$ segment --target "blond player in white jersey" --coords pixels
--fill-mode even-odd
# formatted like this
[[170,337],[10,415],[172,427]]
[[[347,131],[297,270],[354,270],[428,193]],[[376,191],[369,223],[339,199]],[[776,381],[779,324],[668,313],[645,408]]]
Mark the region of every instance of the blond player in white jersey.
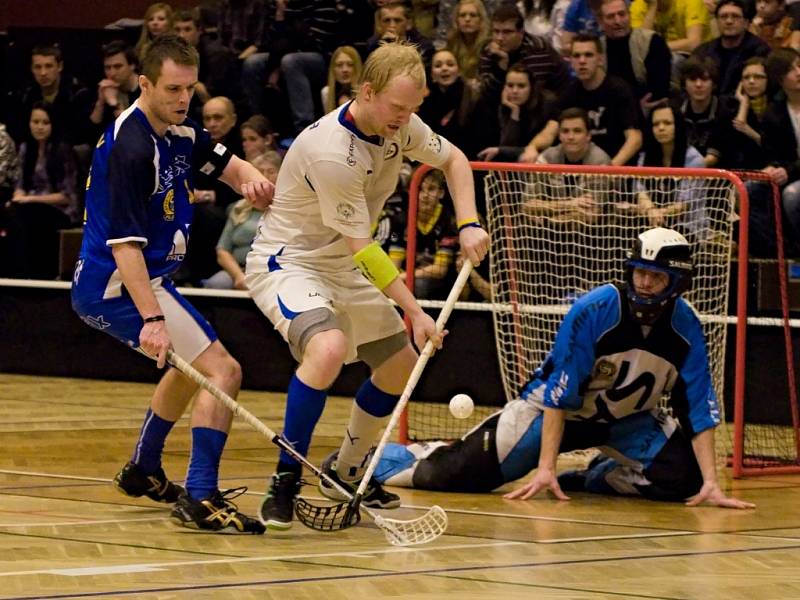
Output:
[[[246,266],[246,283],[256,303],[283,336],[300,364],[289,385],[283,435],[305,455],[330,387],[347,361],[363,360],[373,371],[356,395],[347,429],[336,463],[329,465],[328,474],[354,492],[365,470],[365,459],[384,421],[394,407],[417,358],[398,313],[389,300],[394,300],[411,320],[415,345],[420,349],[429,338],[440,349],[443,337],[401,280],[388,255],[370,238],[371,225],[395,188],[404,156],[443,169],[454,201],[462,251],[477,265],[488,251],[489,237],[478,223],[471,169],[463,152],[433,132],[414,114],[423,100],[426,82],[423,64],[415,47],[396,43],[381,46],[368,57],[357,98],[306,128],[295,140],[285,158],[277,180],[274,204],[263,217]],[[300,465],[283,452],[260,511],[262,522],[271,529],[286,529],[291,526],[293,504],[300,487]],[[370,507],[391,508],[399,506],[399,497],[371,481],[362,502]],[[331,498],[343,499],[335,489],[321,485],[320,491]]]

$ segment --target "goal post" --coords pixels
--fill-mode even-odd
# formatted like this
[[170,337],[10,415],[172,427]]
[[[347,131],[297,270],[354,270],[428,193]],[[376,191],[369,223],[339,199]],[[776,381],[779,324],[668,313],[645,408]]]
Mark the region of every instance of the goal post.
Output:
[[[729,325],[735,330],[734,382],[729,407],[744,403],[745,393],[749,207],[747,189],[735,173],[711,169],[644,168],[514,164],[471,162],[474,171],[483,175],[487,214],[487,227],[492,240],[489,258],[492,301],[483,305],[492,315],[505,400],[513,399],[549,351],[559,324],[574,298],[601,284],[622,280],[625,257],[638,233],[658,224],[681,231],[692,245],[696,266],[693,288],[685,295],[700,317],[706,337],[712,376],[724,418],[717,435],[719,456],[731,458],[735,475],[750,474],[735,467],[747,463],[742,445],[743,417],[737,407],[733,427],[725,418],[725,355]],[[436,402],[412,403],[400,433],[404,441],[458,437],[475,425],[474,419],[465,422],[449,417],[446,398],[436,398]],[[410,183],[406,264],[407,282],[413,289],[418,187],[428,169],[418,168]],[[728,313],[731,258],[736,258],[735,316]],[[418,423],[437,413],[433,430]],[[738,245],[734,243],[734,223],[738,224]]]
[[[749,403],[743,375],[742,380],[743,393],[734,395],[734,418],[733,447],[731,464],[734,477],[775,474],[800,473],[800,414],[792,333],[793,321],[790,317],[787,264],[785,251],[781,193],[778,187],[766,173],[743,171],[736,174],[749,185],[756,184],[766,190],[760,211],[769,217],[766,221],[774,228],[775,262],[777,276],[780,311],[780,319],[753,317],[748,318],[748,324],[761,327],[769,325],[781,327],[783,331],[783,346],[786,380],[787,400],[784,404],[779,397],[774,399],[769,411],[760,410],[763,403],[756,401]],[[772,365],[769,381],[781,367]],[[748,206],[753,206],[750,199]]]

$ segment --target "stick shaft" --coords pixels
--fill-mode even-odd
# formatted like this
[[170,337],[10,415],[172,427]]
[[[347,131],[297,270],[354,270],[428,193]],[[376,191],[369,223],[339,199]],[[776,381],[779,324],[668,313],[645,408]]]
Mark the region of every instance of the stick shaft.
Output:
[[269,439],[276,445],[310,470],[316,475],[352,499],[353,495],[326,475],[317,467],[310,462],[287,441],[268,427],[229,395],[207,378],[190,364],[170,349],[167,353],[167,361],[180,371],[188,378],[207,391],[229,409],[236,416],[241,418],[257,431]]
[[[416,362],[398,402],[393,411],[390,419],[379,442],[372,459],[356,492],[355,497],[359,499],[362,497],[379,461],[388,440],[409,400],[434,349],[432,340],[428,340],[422,352]],[[442,331],[453,309],[472,270],[473,266],[470,260],[465,260],[457,278],[442,308],[436,323],[437,331]]]

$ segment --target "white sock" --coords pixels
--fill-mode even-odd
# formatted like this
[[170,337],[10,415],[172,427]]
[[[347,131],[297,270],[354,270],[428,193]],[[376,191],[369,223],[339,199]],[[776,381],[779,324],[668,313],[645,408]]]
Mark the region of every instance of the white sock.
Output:
[[360,408],[354,400],[345,436],[339,451],[336,470],[341,479],[348,481],[361,480],[368,464],[366,458],[376,439],[386,418],[373,416]]

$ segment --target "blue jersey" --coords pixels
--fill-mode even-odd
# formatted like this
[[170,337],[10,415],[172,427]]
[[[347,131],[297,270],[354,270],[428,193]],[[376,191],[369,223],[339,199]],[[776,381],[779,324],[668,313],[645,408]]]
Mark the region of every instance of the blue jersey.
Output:
[[654,324],[647,335],[631,316],[624,287],[604,285],[579,298],[568,313],[560,327],[552,350],[520,395],[546,407],[568,410],[567,419],[612,423],[627,416],[654,408],[664,394],[669,394],[673,410],[689,436],[717,426],[720,419],[718,402],[712,383],[701,324],[688,304],[681,297]]
[[232,155],[223,145],[214,143],[206,131],[188,118],[183,124],[169,126],[163,138],[154,131],[137,102],[124,112],[106,130],[96,146],[87,185],[84,236],[74,280],[81,279],[81,294],[109,296],[115,294],[121,282],[112,253],[113,244],[133,241],[140,243],[150,279],[169,274],[176,269],[184,258],[193,214],[194,173],[198,171],[213,177],[221,175]]

